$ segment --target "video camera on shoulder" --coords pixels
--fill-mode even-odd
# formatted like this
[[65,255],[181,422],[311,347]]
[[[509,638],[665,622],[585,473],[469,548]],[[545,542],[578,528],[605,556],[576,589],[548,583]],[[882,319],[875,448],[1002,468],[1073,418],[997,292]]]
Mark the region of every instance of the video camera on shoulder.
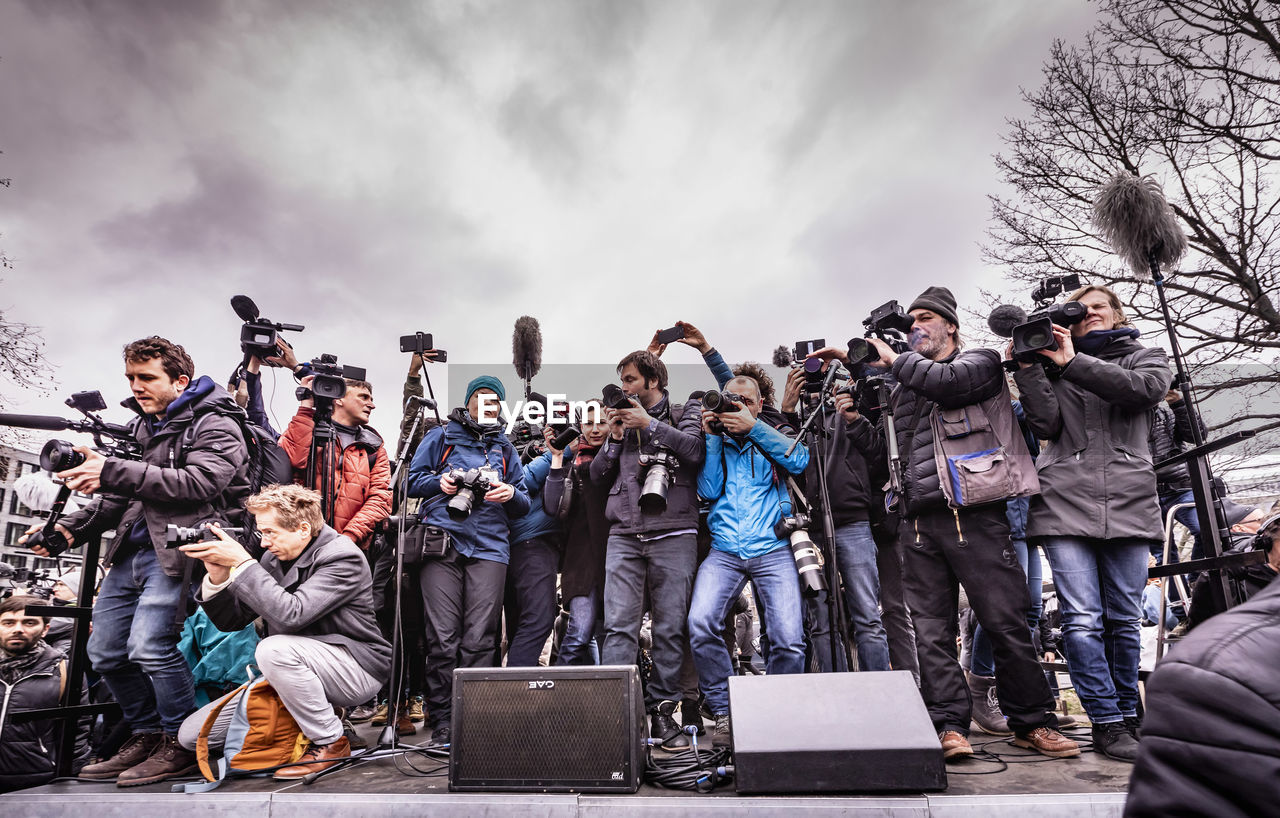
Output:
[[864,336],[850,339],[848,343],[848,357],[851,366],[869,363],[880,358],[879,352],[867,339],[874,337],[884,341],[895,353],[902,354],[910,350],[907,338],[915,321],[895,300],[891,300],[873,310],[867,318],[862,321]]

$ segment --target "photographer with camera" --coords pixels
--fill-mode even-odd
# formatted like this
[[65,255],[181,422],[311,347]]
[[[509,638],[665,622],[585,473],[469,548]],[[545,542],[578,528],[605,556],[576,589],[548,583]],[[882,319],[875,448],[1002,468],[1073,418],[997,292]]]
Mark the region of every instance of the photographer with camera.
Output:
[[611,434],[589,467],[592,481],[611,486],[605,514],[611,526],[606,556],[604,610],[606,631],[601,664],[632,665],[638,661],[640,632],[647,590],[653,622],[653,673],[646,690],[652,737],[671,749],[688,743],[673,716],[682,693],[681,670],[687,647],[686,619],[696,566],[698,510],[696,474],[705,457],[700,401],[692,400],[683,405],[672,405],[667,389],[667,367],[652,353],[641,349],[622,358],[617,367],[624,395],[619,399],[604,401]]
[[[1064,640],[1071,678],[1092,725],[1094,749],[1114,759],[1132,762],[1137,756],[1141,607],[1150,544],[1164,537],[1149,441],[1152,411],[1168,392],[1172,376],[1164,350],[1138,343],[1139,332],[1130,326],[1117,296],[1109,288],[1093,285],[1076,290],[1067,301],[1081,303],[1088,313],[1069,329],[1053,324],[1054,347],[1038,353],[1056,367],[1057,377],[1051,379],[1044,366],[1020,360],[1015,376],[1030,429],[1047,444],[1036,462],[1042,493],[1031,501],[1027,535],[1042,542],[1062,608]],[[1003,695],[1006,679],[999,675]]]
[[[93,627],[87,647],[89,659],[119,704],[133,735],[112,758],[83,768],[81,778],[116,781],[121,786],[145,785],[194,770],[195,756],[178,745],[176,736],[184,718],[196,708],[192,673],[177,646],[197,562],[165,546],[166,525],[191,526],[237,513],[248,491],[246,445],[236,418],[242,412],[230,395],[207,376],[195,378],[193,361],[182,347],[156,335],[133,342],[124,348],[125,373],[134,396],[124,404],[139,415],[129,427],[141,447],[141,461],[104,456],[86,447],[75,447],[83,462],[56,474],[71,490],[98,496],[85,508],[64,518],[57,529],[72,546],[116,528],[102,558],[110,567],[93,611]],[[46,548],[38,546],[35,553],[48,556]],[[23,541],[42,527],[31,527]]]
[[445,426],[431,429],[423,439],[409,467],[408,495],[427,499],[419,513],[423,522],[440,530],[447,543],[442,556],[424,560],[420,573],[426,626],[427,673],[426,678],[427,710],[435,746],[450,744],[453,669],[457,667],[486,667],[493,663],[510,546],[509,524],[527,513],[531,503],[524,487],[520,456],[504,434],[499,415],[506,391],[498,378],[484,374],[472,380],[466,387],[465,406],[453,409]]
[[[371,385],[366,381],[347,378],[344,397],[332,401],[332,421],[334,433],[331,452],[316,447],[317,464],[332,464],[332,497],[324,499],[333,509],[332,519],[327,522],[367,552],[376,528],[391,512],[390,463],[381,436],[369,426],[371,412],[375,408]],[[280,438],[279,445],[288,454],[295,473],[295,482],[304,483],[313,448],[313,439],[316,429],[315,395],[310,391],[317,375],[309,374],[301,378],[299,409]],[[290,353],[283,361],[285,365],[298,365]],[[318,472],[312,489],[320,490],[321,477]]]
[[[266,634],[255,648],[255,662],[311,744],[295,765],[274,771],[276,780],[298,780],[350,756],[350,746],[335,708],[355,705],[375,695],[391,670],[391,646],[381,635],[373,616],[370,572],[363,553],[346,537],[324,523],[319,493],[298,485],[269,486],[246,500],[266,552],[256,561],[241,544],[216,527],[210,528],[214,538],[179,545],[179,551],[202,561],[207,569],[198,597],[203,610],[218,629],[232,633],[261,618]],[[192,749],[214,701],[183,724],[183,744]],[[225,739],[225,727],[216,723],[209,740],[216,746]],[[229,719],[234,707],[228,704],[222,711]]]
[[703,408],[702,421],[707,453],[698,478],[698,495],[712,503],[709,520],[713,549],[699,567],[688,617],[690,640],[707,704],[715,718],[713,746],[730,746],[728,679],[732,672],[732,660],[723,638],[724,622],[747,581],[751,582],[764,608],[763,616],[769,623],[768,675],[804,672],[805,650],[801,593],[796,561],[789,543],[789,532],[776,527],[793,510],[785,475],[802,473],[810,460],[807,447],[798,444],[789,456],[787,452],[793,440],[760,419],[761,395],[755,380],[741,376],[731,379],[715,410]]
[[[904,543],[904,586],[917,638],[922,694],[947,758],[973,754],[967,738],[971,716],[970,692],[956,655],[958,583],[964,586],[977,618],[991,637],[1004,712],[1015,735],[1014,744],[1054,758],[1080,755],[1079,745],[1057,732],[1052,696],[1031,640],[1025,617],[1029,602],[1026,579],[1012,548],[1006,510],[1008,496],[1033,493],[1035,475],[1015,420],[1000,358],[993,350],[962,351],[955,298],[946,287],[929,287],[911,303],[910,351],[899,354],[878,337],[867,340],[880,353],[872,367],[891,370],[898,384],[891,395],[892,413],[904,468],[903,522],[899,534]],[[983,467],[972,454],[952,461],[949,446],[981,428],[984,443],[994,436],[1001,444],[988,456],[991,467],[963,486],[961,495],[939,472],[940,451],[958,468]],[[941,440],[935,426],[955,435]],[[983,483],[983,474],[1001,480]]]
[[[829,442],[825,462],[832,517],[835,528],[834,552],[842,581],[845,604],[853,627],[859,671],[891,670],[889,645],[880,610],[880,588],[877,549],[871,526],[872,504],[877,499],[869,459],[876,453],[875,428],[857,409],[850,388],[833,387],[832,410],[822,419]],[[805,370],[797,366],[789,372],[781,410],[798,425],[796,410],[804,392]],[[809,460],[806,483],[811,502],[819,500],[816,460]],[[815,356],[848,360],[841,351],[830,348],[816,351]],[[884,472],[881,464],[877,463],[876,472]]]

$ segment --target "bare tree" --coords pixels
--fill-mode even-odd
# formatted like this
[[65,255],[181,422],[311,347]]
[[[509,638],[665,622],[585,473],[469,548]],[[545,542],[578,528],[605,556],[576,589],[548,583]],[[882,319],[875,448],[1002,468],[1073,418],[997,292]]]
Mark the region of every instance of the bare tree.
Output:
[[1021,289],[1046,276],[1077,272],[1084,280],[1114,285],[1148,333],[1164,327],[1154,286],[1135,277],[1099,236],[1091,221],[1091,203],[1099,187],[1119,169],[1157,177],[1186,233],[1192,251],[1166,283],[1175,327],[1214,429],[1256,426],[1260,420],[1280,420],[1280,311],[1276,302],[1280,253],[1280,179],[1273,164],[1280,151],[1280,6],[1251,0],[1101,0],[1101,21],[1080,46],[1055,42],[1043,69],[1044,81],[1038,89],[1022,93],[1031,114],[1011,121],[995,164],[1012,194],[991,196],[994,222],[983,250],[987,261],[1006,267],[1008,278]]

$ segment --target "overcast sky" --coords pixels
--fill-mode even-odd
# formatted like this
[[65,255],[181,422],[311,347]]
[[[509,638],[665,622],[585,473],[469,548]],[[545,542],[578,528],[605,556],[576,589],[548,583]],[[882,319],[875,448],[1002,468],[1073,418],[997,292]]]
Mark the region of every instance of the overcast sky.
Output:
[[[523,313],[541,320],[547,363],[612,363],[679,318],[699,324],[730,361],[768,360],[772,347],[804,338],[848,339],[872,306],[894,297],[907,304],[925,285],[946,284],[970,305],[999,278],[979,260],[1005,118],[1024,114],[1018,87],[1035,87],[1052,39],[1081,40],[1095,9],[1083,0],[758,2],[283,2],[0,0],[0,179],[0,246],[15,262],[0,288],[0,304],[9,318],[41,324],[59,387],[44,398],[3,387],[10,411],[61,413],[61,399],[76,389],[101,389],[111,403],[127,395],[119,352],[125,342],[154,332],[185,344],[201,370],[223,382],[238,360],[238,323],[228,298],[248,293],[268,318],[307,325],[294,339],[302,354],[337,353],[344,362],[367,366],[384,409],[373,420],[388,435],[405,364],[397,336],[428,330],[459,364],[488,364],[511,381],[511,325]],[[281,377],[275,410],[282,423],[292,411],[292,380]],[[697,362],[692,350],[668,352],[673,363]]]

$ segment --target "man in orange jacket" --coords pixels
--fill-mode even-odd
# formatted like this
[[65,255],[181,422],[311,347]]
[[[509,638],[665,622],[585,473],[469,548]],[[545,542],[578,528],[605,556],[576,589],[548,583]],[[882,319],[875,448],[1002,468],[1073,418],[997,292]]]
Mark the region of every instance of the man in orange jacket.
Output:
[[[334,463],[332,484],[334,488],[333,519],[328,523],[367,552],[378,524],[391,512],[390,464],[381,436],[368,425],[374,405],[371,384],[348,379],[345,397],[333,401],[332,420],[335,432],[334,444],[338,449],[328,461]],[[314,401],[308,392],[278,443],[288,453],[295,472],[295,482],[303,483],[309,459],[314,428]],[[312,375],[301,379],[302,387],[310,387]]]

